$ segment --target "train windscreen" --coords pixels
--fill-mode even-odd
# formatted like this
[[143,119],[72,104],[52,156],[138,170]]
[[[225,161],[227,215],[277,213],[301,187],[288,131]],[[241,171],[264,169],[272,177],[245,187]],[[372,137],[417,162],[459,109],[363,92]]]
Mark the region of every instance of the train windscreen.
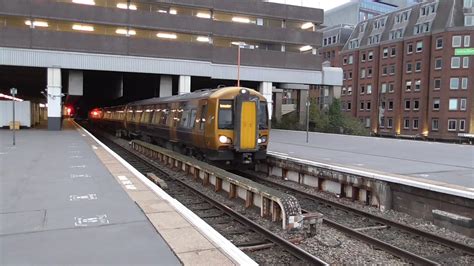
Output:
[[268,125],[267,104],[266,102],[260,102],[259,109],[258,118],[259,128],[260,130],[264,129],[268,129]]
[[233,122],[233,101],[231,100],[220,100],[219,102],[218,123],[218,128],[221,129],[234,129]]

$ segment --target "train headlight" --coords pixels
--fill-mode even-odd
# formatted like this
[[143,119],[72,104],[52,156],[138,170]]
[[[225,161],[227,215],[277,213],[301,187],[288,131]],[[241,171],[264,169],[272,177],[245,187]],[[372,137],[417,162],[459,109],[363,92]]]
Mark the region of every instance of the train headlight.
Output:
[[246,89],[242,89],[241,88],[240,93],[243,94],[247,93],[247,90]]
[[223,144],[226,144],[231,142],[230,138],[229,138],[225,136],[221,135],[220,137],[219,135],[219,142]]
[[261,143],[266,143],[267,141],[267,137],[265,136],[263,136],[259,138],[258,141],[259,145]]
[[262,143],[262,139],[260,138],[259,137],[257,141],[259,145],[260,144]]

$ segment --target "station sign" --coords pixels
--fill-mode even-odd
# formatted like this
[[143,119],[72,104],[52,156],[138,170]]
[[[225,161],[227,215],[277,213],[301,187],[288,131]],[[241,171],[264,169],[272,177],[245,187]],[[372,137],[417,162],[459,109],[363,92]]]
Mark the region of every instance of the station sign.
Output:
[[474,48],[458,48],[456,49],[455,50],[455,55],[458,56],[467,56],[474,55]]

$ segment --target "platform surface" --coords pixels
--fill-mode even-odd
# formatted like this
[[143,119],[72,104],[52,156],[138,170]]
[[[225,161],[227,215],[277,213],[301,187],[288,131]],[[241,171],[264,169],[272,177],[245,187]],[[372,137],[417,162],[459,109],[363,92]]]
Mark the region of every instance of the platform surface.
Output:
[[270,136],[269,151],[292,157],[330,164],[342,165],[359,169],[371,170],[426,179],[464,187],[474,192],[474,146],[445,143],[371,137],[365,137],[309,132],[309,143],[306,143],[306,132],[272,129]]
[[112,175],[98,159],[90,144],[85,141],[71,123],[65,123],[65,129],[61,131],[33,130],[22,130],[17,133],[16,146],[12,146],[10,130],[0,130],[0,265],[19,264],[55,264],[136,265],[140,264],[157,265],[182,265],[177,257],[136,204],[127,194]]

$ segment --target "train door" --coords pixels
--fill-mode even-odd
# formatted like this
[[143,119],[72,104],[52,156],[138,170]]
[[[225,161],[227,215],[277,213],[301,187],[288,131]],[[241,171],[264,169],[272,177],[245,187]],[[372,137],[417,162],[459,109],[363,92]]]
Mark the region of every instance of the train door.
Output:
[[207,100],[204,100],[200,102],[200,118],[198,128],[199,133],[198,136],[200,136],[199,142],[197,142],[202,144],[200,146],[203,148],[207,148],[207,144],[206,127],[208,109],[208,105]]

